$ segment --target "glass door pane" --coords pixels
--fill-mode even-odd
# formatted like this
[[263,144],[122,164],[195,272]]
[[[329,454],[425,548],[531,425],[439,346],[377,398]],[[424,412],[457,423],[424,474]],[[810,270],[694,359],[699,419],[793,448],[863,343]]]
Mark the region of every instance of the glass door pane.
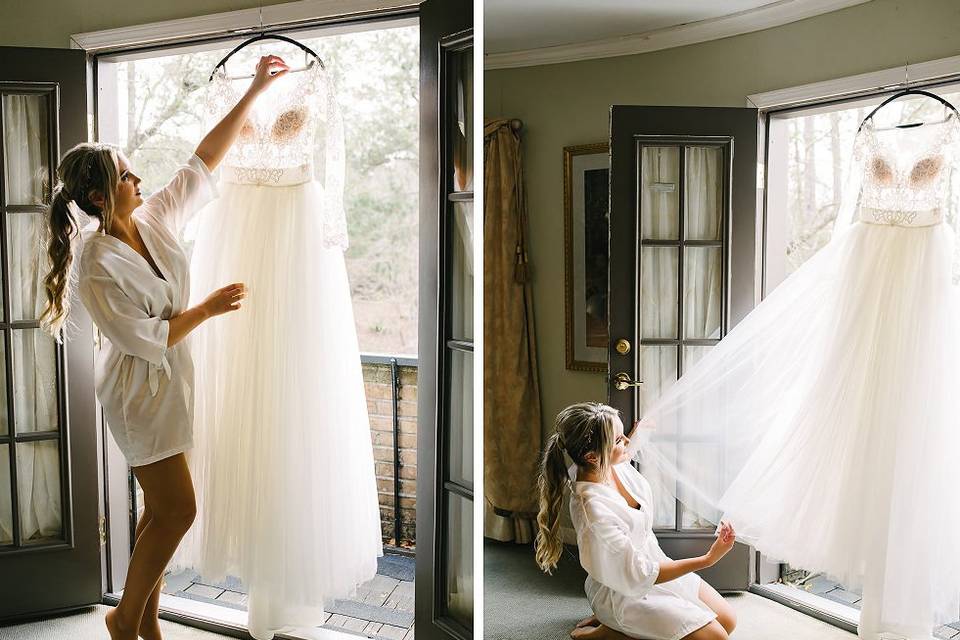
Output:
[[447,541],[446,562],[447,569],[446,580],[447,585],[446,606],[448,614],[468,627],[472,625],[473,613],[473,502],[451,492],[447,508],[446,537]]
[[24,320],[38,320],[46,301],[43,285],[43,280],[49,270],[49,262],[43,241],[44,214],[35,212],[17,212],[7,214],[7,273],[9,274],[11,319],[15,321]]
[[454,229],[451,234],[451,257],[452,261],[451,286],[451,336],[459,340],[474,340],[473,315],[473,285],[474,281],[473,262],[473,249],[474,227],[473,202],[453,202]]
[[455,350],[450,353],[448,388],[450,393],[447,411],[450,430],[448,457],[449,463],[449,480],[467,488],[473,488],[473,352]]
[[56,351],[56,345],[52,337],[41,329],[16,329],[12,331],[13,343],[14,414],[17,433],[55,432],[58,428]]
[[723,162],[723,150],[719,147],[704,147],[692,146],[685,149],[685,192],[684,196],[685,208],[684,234],[686,240],[705,240],[720,241],[722,231],[723,184],[722,180]]
[[640,289],[641,321],[641,336],[645,339],[677,339],[679,330],[678,321],[678,273],[680,250],[676,247],[643,246],[641,250]]
[[641,152],[641,234],[643,239],[666,240],[679,240],[679,146],[643,146]]
[[22,442],[17,444],[17,478],[18,482],[21,536],[24,543],[31,543],[62,539],[61,490],[59,442],[55,439],[35,442]]
[[49,93],[20,95],[7,94],[2,97],[4,151],[5,203],[13,205],[43,205],[49,192],[50,158]]
[[450,59],[453,68],[452,93],[449,112],[451,120],[449,127],[452,146],[452,159],[453,187],[456,192],[472,191],[474,187],[473,164],[473,48],[469,47],[451,54]]
[[13,543],[13,524],[11,494],[12,484],[9,453],[11,447],[7,444],[0,444],[0,545],[9,545]]

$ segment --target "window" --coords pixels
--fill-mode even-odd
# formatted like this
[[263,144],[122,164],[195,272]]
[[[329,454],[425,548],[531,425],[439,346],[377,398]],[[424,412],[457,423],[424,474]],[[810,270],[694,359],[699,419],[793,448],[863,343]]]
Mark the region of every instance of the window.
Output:
[[[419,33],[418,26],[380,26],[373,29],[295,38],[318,53],[335,79],[345,127],[346,168],[345,203],[351,244],[345,255],[361,352],[413,356],[417,354]],[[212,68],[233,47],[233,43],[191,52],[122,59],[100,67],[101,85],[113,82],[115,118],[104,118],[100,138],[120,145],[143,182],[145,194],[160,187],[193,150],[206,132],[201,100]],[[244,48],[228,61],[230,74],[252,71],[260,55],[279,54],[295,68],[303,63],[304,53],[292,45],[270,40]],[[195,224],[184,230],[184,242],[190,247]],[[322,157],[315,162],[317,177],[322,183]]]
[[[772,290],[830,240],[836,215],[845,189],[856,131],[862,121],[878,103],[881,95],[832,104],[769,114],[764,263],[764,295]],[[876,122],[881,125],[936,119],[942,115],[942,105],[924,96],[895,100],[875,115]],[[932,90],[955,104],[960,100],[960,87],[953,85]],[[953,198],[960,198],[960,185],[954,184],[951,192]]]

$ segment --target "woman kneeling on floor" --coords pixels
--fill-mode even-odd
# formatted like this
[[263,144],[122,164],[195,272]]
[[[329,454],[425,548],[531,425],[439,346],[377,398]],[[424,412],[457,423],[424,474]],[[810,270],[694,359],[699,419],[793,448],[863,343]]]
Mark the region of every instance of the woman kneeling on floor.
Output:
[[[577,535],[580,563],[588,574],[584,587],[595,616],[580,622],[570,636],[592,640],[726,640],[737,622],[733,610],[714,589],[693,572],[716,564],[734,546],[735,536],[732,526],[722,523],[716,540],[707,555],[674,561],[664,554],[653,532],[653,497],[649,483],[630,463],[629,441],[616,409],[599,403],[582,403],[565,408],[556,418],[556,432],[549,438],[542,459],[539,478],[540,498],[535,556],[540,567],[549,574],[556,566],[563,548],[560,530],[560,513],[564,483],[571,483],[570,514]],[[567,469],[564,452],[575,462]]]

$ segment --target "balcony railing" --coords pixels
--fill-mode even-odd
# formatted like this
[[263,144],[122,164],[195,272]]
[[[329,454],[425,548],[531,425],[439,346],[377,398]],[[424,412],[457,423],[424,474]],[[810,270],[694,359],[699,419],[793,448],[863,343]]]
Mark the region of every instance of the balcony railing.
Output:
[[[417,416],[416,407],[418,362],[416,358],[376,354],[362,354],[361,359],[372,441],[384,544],[390,551],[413,555],[416,543],[416,498]],[[131,551],[136,538],[135,531],[142,504],[142,494],[130,471],[130,529]]]

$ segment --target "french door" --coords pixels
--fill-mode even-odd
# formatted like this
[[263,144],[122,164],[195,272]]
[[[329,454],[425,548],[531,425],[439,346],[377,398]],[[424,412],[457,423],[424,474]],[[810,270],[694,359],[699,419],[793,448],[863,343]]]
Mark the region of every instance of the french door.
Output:
[[[609,306],[609,403],[620,410],[625,425],[643,415],[643,409],[753,308],[757,298],[757,110],[746,108],[612,106],[610,127]],[[670,557],[688,557],[705,553],[714,540],[714,527],[679,501],[661,496],[656,529],[663,548]],[[753,558],[747,546],[738,544],[721,562],[700,574],[718,590],[744,590],[750,585]],[[696,463],[696,456],[711,455],[703,443],[684,441],[681,433],[673,444],[679,466]]]
[[93,334],[91,322],[76,299],[72,304],[67,340],[60,346],[39,327],[39,316],[46,302],[43,285],[48,266],[44,246],[45,205],[49,203],[56,165],[63,151],[87,139],[86,56],[79,50],[0,47],[0,278],[2,282],[0,402],[0,621],[31,616],[100,602],[102,591],[100,514],[98,493],[97,418],[93,387]]
[[428,0],[420,5],[421,63],[421,87],[420,348],[419,361],[416,610],[416,634],[421,640],[473,638],[473,366],[473,240],[475,224],[473,202],[473,0]]

